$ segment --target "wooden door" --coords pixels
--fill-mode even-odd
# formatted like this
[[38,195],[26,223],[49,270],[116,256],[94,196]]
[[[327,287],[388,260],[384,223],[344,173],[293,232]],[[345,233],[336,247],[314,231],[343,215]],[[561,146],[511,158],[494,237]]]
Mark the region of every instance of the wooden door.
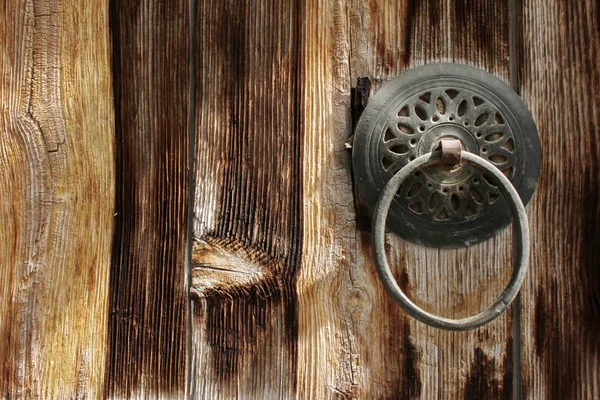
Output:
[[[600,174],[598,105],[600,101],[600,5],[595,0],[483,0],[479,1],[335,0],[155,0],[76,2],[57,0],[4,0],[0,6],[0,196],[0,398],[201,398],[206,399],[459,398],[600,399]],[[518,300],[504,316],[474,331],[450,332],[430,328],[408,317],[388,297],[378,279],[373,262],[369,212],[357,198],[353,183],[349,141],[360,112],[384,82],[410,68],[439,61],[462,63],[482,68],[503,79],[522,96],[537,122],[544,154],[537,192],[528,207],[532,244],[530,268]],[[444,316],[462,317],[482,309],[500,294],[510,273],[511,233],[507,230],[485,243],[457,250],[423,248],[388,234],[389,257],[400,285],[418,304]]]

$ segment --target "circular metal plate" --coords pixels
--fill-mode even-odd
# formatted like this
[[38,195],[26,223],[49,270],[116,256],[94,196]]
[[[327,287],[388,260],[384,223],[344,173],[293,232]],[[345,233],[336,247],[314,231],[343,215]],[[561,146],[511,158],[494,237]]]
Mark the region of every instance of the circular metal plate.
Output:
[[[381,191],[389,179],[408,162],[437,148],[442,138],[460,139],[464,149],[490,161],[508,177],[526,205],[531,198],[537,183],[541,159],[539,136],[533,119],[520,97],[501,80],[482,70],[458,64],[432,64],[407,71],[386,84],[371,98],[358,123],[353,144],[353,164],[356,183],[363,199],[372,210]],[[465,164],[460,166],[432,166],[416,172],[401,186],[391,207],[387,223],[388,227],[406,239],[420,244],[438,247],[455,247],[468,245],[488,239],[511,222],[511,213],[499,190],[486,175],[477,169]]]

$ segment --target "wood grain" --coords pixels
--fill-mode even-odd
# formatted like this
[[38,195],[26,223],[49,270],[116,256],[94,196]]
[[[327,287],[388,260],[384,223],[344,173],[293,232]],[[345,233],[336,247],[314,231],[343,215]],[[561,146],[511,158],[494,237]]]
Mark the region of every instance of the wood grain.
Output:
[[114,130],[107,1],[81,4],[53,1],[4,1],[0,7],[0,99],[2,110],[0,116],[0,290],[0,398],[93,398],[101,396],[105,356],[109,265],[114,213]]
[[186,231],[187,227],[189,75],[189,6],[187,0],[156,1],[111,2],[111,29],[113,41],[113,67],[116,123],[116,222],[111,271],[110,313],[108,330],[110,339],[107,356],[105,395],[112,398],[143,398],[152,397],[181,398],[185,397],[187,345]]
[[350,44],[348,34],[347,5],[344,1],[314,0],[303,4],[304,22],[301,34],[303,72],[302,76],[303,154],[302,158],[303,230],[302,260],[296,285],[298,296],[298,389],[300,398],[314,399],[333,398],[351,398],[366,394],[362,387],[363,360],[357,358],[361,337],[357,337],[356,324],[360,324],[366,308],[372,305],[372,295],[362,283],[369,275],[355,267],[356,232],[349,153],[344,144],[351,134],[349,59]]
[[532,230],[532,250],[530,274],[523,288],[523,365],[524,397],[534,399],[600,399],[600,339],[598,333],[600,321],[600,209],[598,205],[600,193],[600,160],[598,156],[598,144],[600,140],[600,123],[596,117],[600,100],[600,5],[594,0],[552,2],[535,0],[524,3],[520,12],[522,25],[520,66],[522,95],[530,107],[538,125],[543,151],[543,162],[537,193],[533,202],[530,223]]
[[[371,276],[365,283],[365,292],[376,293],[372,302],[361,303],[365,317],[354,324],[356,336],[364,338],[353,347],[359,349],[358,360],[372,376],[365,374],[362,385],[365,392],[378,398],[388,398],[403,392],[405,398],[497,398],[510,397],[512,392],[512,316],[510,312],[488,325],[471,332],[452,333],[429,328],[409,318],[389,299],[377,279],[373,263],[368,221],[371,217],[357,198],[356,209],[360,240],[356,249],[355,269],[368,272]],[[434,62],[459,62],[485,69],[506,80],[510,79],[508,5],[506,1],[469,3],[459,0],[442,2],[350,1],[349,10],[351,48],[350,53],[350,73],[352,85],[356,87],[358,104],[352,107],[354,115],[359,113],[370,96],[389,79],[412,67]],[[403,241],[391,233],[388,238],[390,264],[395,266],[398,281],[410,298],[426,309],[441,315],[456,318],[474,314],[493,302],[503,290],[510,274],[510,232],[505,232],[486,243],[458,250],[441,250],[422,247]]]
[[191,396],[195,398],[294,398],[296,391],[297,329],[297,303],[294,285],[301,246],[301,164],[299,64],[299,1],[272,2],[255,0],[243,2],[229,0],[218,2],[202,0],[197,3],[196,26],[197,37],[196,111],[196,185],[194,215],[194,247],[192,255],[193,360]]
[[[513,386],[513,312],[473,332],[451,333],[428,328],[407,317],[387,296],[374,270],[369,229],[371,216],[353,189],[349,146],[353,128],[370,97],[389,79],[412,67],[438,61],[458,62],[480,67],[519,87],[538,123],[545,156],[538,191],[529,210],[533,248],[531,268],[522,293],[523,396],[535,399],[600,398],[600,257],[599,158],[600,123],[595,116],[600,99],[600,7],[595,1],[444,1],[372,0],[198,1],[195,15],[197,52],[190,56],[190,10],[188,0],[143,0],[75,5],[59,0],[15,0],[0,6],[0,73],[0,191],[0,398],[185,398],[208,398],[509,398],[521,389]],[[388,235],[389,256],[399,282],[409,296],[426,309],[452,318],[470,315],[490,304],[503,289],[510,272],[511,234],[508,229],[487,243],[456,250],[426,249]],[[188,191],[194,189],[192,270],[186,271]],[[189,117],[194,117],[194,187],[188,187]],[[519,15],[519,65],[511,51],[509,20]],[[190,57],[195,57],[196,105],[189,107]]]
[[[432,3],[393,2],[305,1],[296,12],[301,24],[289,13],[297,4],[281,8],[265,2],[219,5],[200,2],[198,9],[196,180],[192,288],[194,295],[194,346],[193,396],[203,397],[269,396],[314,398],[465,397],[510,397],[512,384],[511,315],[473,333],[447,333],[425,328],[408,319],[382,290],[372,264],[368,216],[353,193],[350,170],[350,155],[345,146],[360,107],[351,100],[365,101],[384,81],[409,67],[439,60],[457,60],[484,68],[509,79],[508,3],[488,3],[471,9],[461,2]],[[429,250],[391,238],[392,258],[399,262],[399,278],[409,293],[426,306],[445,315],[462,316],[479,310],[501,293],[510,271],[510,233],[488,243],[457,251]],[[297,208],[300,194],[303,206],[301,215]],[[460,31],[453,24],[459,18],[462,24]]]

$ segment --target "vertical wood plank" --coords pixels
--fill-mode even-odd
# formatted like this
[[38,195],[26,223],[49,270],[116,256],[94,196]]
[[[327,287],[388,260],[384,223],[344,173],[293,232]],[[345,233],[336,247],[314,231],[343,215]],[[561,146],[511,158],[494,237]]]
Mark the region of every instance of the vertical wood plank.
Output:
[[599,206],[600,164],[598,149],[600,126],[597,116],[600,99],[600,4],[594,0],[553,2],[534,0],[523,2],[521,10],[521,47],[520,66],[522,95],[530,107],[538,125],[543,151],[543,162],[537,193],[533,202],[530,223],[532,230],[532,251],[530,273],[522,291],[523,317],[523,375],[524,397],[534,399],[600,399],[600,340],[598,335],[600,323],[600,212]]
[[[358,264],[372,274],[370,291],[375,291],[379,300],[372,305],[381,315],[370,314],[355,326],[371,327],[355,347],[360,349],[357,359],[371,360],[370,354],[385,354],[386,366],[376,373],[378,381],[363,379],[367,393],[381,393],[380,398],[404,392],[406,398],[491,398],[510,397],[512,390],[511,328],[512,320],[510,312],[488,325],[471,332],[447,332],[429,328],[409,318],[385,294],[375,275],[368,229],[370,217],[363,207],[356,206],[357,220],[366,222],[359,225],[360,242]],[[360,92],[362,103],[389,79],[412,67],[434,62],[459,62],[485,69],[506,80],[510,78],[509,58],[508,1],[484,1],[475,3],[458,0],[412,2],[380,1],[361,2],[349,0],[349,8],[351,48],[350,53],[350,73],[352,85]],[[446,316],[456,318],[474,314],[493,302],[502,291],[510,275],[511,232],[506,231],[486,243],[458,250],[441,250],[421,247],[404,241],[392,234],[388,236],[390,264],[395,266],[398,281],[413,301],[430,311]],[[355,115],[362,108],[353,104]]]
[[397,308],[380,287],[379,280],[371,262],[370,233],[361,231],[370,227],[369,216],[362,215],[365,207],[355,201],[352,184],[350,143],[354,116],[351,112],[362,105],[369,95],[370,80],[361,80],[358,87],[352,89],[350,76],[353,57],[357,52],[366,58],[360,60],[366,70],[373,67],[369,44],[361,48],[364,35],[352,35],[353,18],[365,16],[359,5],[343,1],[325,1],[306,1],[306,22],[303,26],[304,104],[303,200],[304,205],[302,261],[297,283],[299,306],[298,364],[299,388],[304,398],[412,398],[422,392],[421,373],[414,361],[418,360],[414,344],[410,341],[407,320],[395,321],[388,316],[398,314]]
[[342,0],[310,0],[303,3],[304,21],[301,34],[303,71],[302,78],[303,151],[302,164],[303,203],[302,260],[296,285],[298,296],[298,381],[299,397],[308,399],[369,397],[377,398],[376,394],[362,391],[360,374],[363,367],[357,360],[359,341],[357,328],[361,328],[363,313],[372,303],[371,294],[363,282],[368,276],[356,266],[355,252],[357,245],[349,152],[344,144],[351,134],[349,58],[350,47],[346,3]]
[[254,0],[243,2],[231,0],[218,2],[199,0],[196,18],[197,43],[196,140],[196,186],[194,216],[194,246],[192,256],[193,360],[191,396],[198,398],[294,398],[296,391],[297,329],[297,303],[294,285],[301,246],[300,170],[301,164],[299,68],[299,3],[293,0],[283,2]]
[[113,230],[114,196],[114,129],[107,1],[85,4],[49,0],[45,1],[4,1],[0,6],[0,103],[0,284],[0,398],[72,398],[101,396],[105,357],[110,251]]
[[189,48],[189,6],[187,0],[144,1],[111,2],[111,16],[116,124],[116,228],[112,259],[108,357],[106,371],[106,396],[117,398],[143,398],[152,397],[183,398],[185,394],[187,347],[187,299],[185,258],[186,248],[188,174]]

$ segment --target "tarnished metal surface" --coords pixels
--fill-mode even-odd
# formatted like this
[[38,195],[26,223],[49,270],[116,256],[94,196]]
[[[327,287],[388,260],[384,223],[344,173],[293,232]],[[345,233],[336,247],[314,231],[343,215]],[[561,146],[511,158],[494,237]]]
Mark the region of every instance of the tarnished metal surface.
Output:
[[529,238],[529,231],[526,211],[518,193],[504,174],[488,161],[472,153],[462,151],[461,158],[476,168],[485,172],[499,189],[506,200],[514,221],[513,226],[514,254],[512,275],[506,288],[498,299],[488,308],[477,315],[461,319],[449,319],[429,313],[416,305],[404,294],[398,285],[389,267],[385,250],[385,228],[388,212],[396,193],[405,180],[418,170],[425,167],[439,164],[442,156],[440,151],[432,153],[427,153],[410,162],[394,175],[384,188],[375,208],[372,228],[374,255],[378,272],[381,280],[391,297],[409,314],[416,319],[433,327],[450,330],[467,330],[476,328],[489,322],[501,315],[512,302],[518,293],[523,282],[528,265],[530,243]]
[[[460,141],[462,148],[487,160],[506,175],[517,190],[524,204],[529,201],[534,191],[539,174],[541,152],[536,126],[528,110],[517,94],[499,79],[482,70],[458,64],[432,64],[405,72],[382,87],[370,100],[358,123],[353,144],[353,164],[356,183],[363,201],[372,209],[387,181],[400,169],[411,161],[438,148],[442,138]],[[507,203],[501,198],[499,188],[493,184],[486,173],[469,165],[458,165],[449,159],[449,164],[442,163],[422,168],[407,177],[391,204],[388,227],[408,240],[436,247],[456,247],[473,244],[490,238],[510,222],[510,213]]]

